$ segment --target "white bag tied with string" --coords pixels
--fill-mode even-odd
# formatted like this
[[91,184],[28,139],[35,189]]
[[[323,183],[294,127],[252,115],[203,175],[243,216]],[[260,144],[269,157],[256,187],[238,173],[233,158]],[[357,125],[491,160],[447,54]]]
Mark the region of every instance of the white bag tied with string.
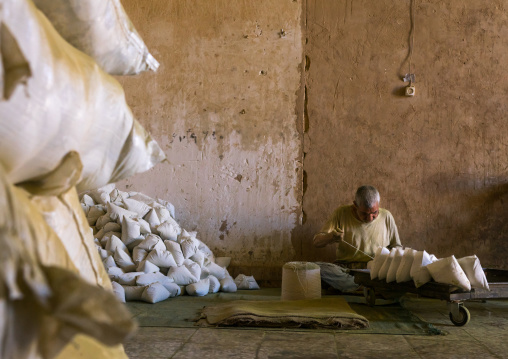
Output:
[[396,278],[397,271],[400,265],[404,251],[401,247],[396,247],[395,250],[395,254],[388,270],[386,278],[386,282],[389,283],[393,282],[397,279]]
[[154,249],[148,254],[146,259],[154,264],[159,267],[167,268],[171,267],[175,267],[177,266],[175,261],[172,255],[168,250],[164,249],[163,250],[159,249]]
[[133,261],[129,254],[124,251],[124,250],[116,248],[114,254],[114,258],[116,263],[118,267],[122,268],[124,271],[129,272],[135,270],[137,266],[136,265]]
[[378,275],[378,279],[382,280],[386,280],[387,274],[394,257],[397,252],[397,248],[392,248],[389,253],[380,269],[379,270]]
[[418,251],[415,253],[413,262],[410,273],[411,277],[415,284],[416,288],[420,287],[431,280],[432,278],[426,266],[432,262],[429,255],[425,250],[421,251]]
[[126,246],[116,235],[112,235],[109,239],[106,244],[105,249],[110,252],[113,253],[118,249],[123,251],[124,252],[129,255],[129,252]]
[[169,291],[161,284],[158,281],[147,286],[143,292],[142,295],[141,299],[146,302],[151,303],[156,303],[167,299],[171,296],[170,295]]
[[139,217],[143,217],[152,209],[148,205],[142,202],[129,198],[126,198],[122,200],[126,207],[126,209],[132,212],[136,212],[137,213]]
[[135,271],[147,273],[152,273],[159,272],[160,270],[160,268],[156,265],[152,263],[148,260],[142,260],[138,265]]
[[198,263],[196,263],[191,260],[187,260],[183,262],[185,263],[184,264],[192,275],[196,278],[199,279],[201,278],[201,268]]
[[204,278],[206,279],[202,279],[196,283],[191,284],[187,286],[186,287],[186,291],[189,295],[194,296],[204,296],[208,294],[209,292],[210,287],[210,283],[209,278]]
[[112,282],[112,286],[113,292],[115,295],[120,301],[124,303],[126,302],[125,297],[125,291],[123,287],[123,286],[116,282]]
[[134,75],[147,70],[157,71],[159,64],[149,52],[146,46],[134,27],[119,0],[34,0],[35,3],[50,20],[61,35],[72,45],[90,56],[107,72],[113,75]]
[[282,277],[281,300],[292,300],[313,299],[317,299],[321,298],[321,283],[320,268],[318,264],[307,262],[289,262],[283,265]]
[[183,266],[179,266],[181,267],[171,267],[168,272],[167,276],[173,280],[176,284],[185,286],[194,283],[198,282],[198,278],[194,277],[187,267]]
[[183,238],[180,242],[181,249],[185,259],[187,259],[194,255],[198,250],[198,245],[194,239],[190,238]]
[[223,279],[219,280],[220,284],[220,289],[222,292],[229,293],[233,293],[237,291],[237,289],[238,289],[234,280],[233,277],[232,277],[228,275]]
[[434,280],[439,283],[447,284],[456,286],[464,290],[469,291],[471,290],[471,286],[470,282],[455,257],[452,254],[452,256],[438,260],[434,262],[427,265],[426,267]]
[[156,232],[157,228],[161,223],[161,222],[154,209],[153,209],[149,211],[148,214],[143,217],[144,220],[149,223],[150,228],[152,232]]
[[139,223],[135,221],[128,217],[124,217],[121,225],[122,235],[121,235],[123,243],[128,246],[137,240],[142,239],[141,234],[141,228]]
[[407,282],[411,280],[411,269],[414,258],[417,251],[410,248],[406,248],[402,257],[401,262],[397,271],[396,275],[396,279],[397,283]]
[[374,257],[370,274],[371,279],[375,279],[379,277],[378,276],[379,271],[383,265],[390,252],[387,248],[383,247],[379,247],[376,251],[375,257]]
[[169,222],[163,222],[163,223],[159,225],[156,229],[160,236],[163,240],[167,240],[176,241],[179,233],[178,232],[177,228],[173,227],[175,226]]
[[155,249],[164,250],[166,249],[166,245],[165,247],[163,240],[158,236],[153,234],[149,234],[138,246],[138,247],[147,251],[151,251]]
[[480,262],[476,255],[464,257],[457,260],[470,282],[472,288],[478,288],[488,290],[490,290],[488,282],[486,278],[485,273],[481,266]]
[[239,274],[234,280],[235,283],[238,289],[260,289],[259,286],[255,280],[253,276],[247,276],[243,274]]
[[166,247],[166,249],[170,251],[172,254],[177,266],[181,266],[185,259],[179,243],[168,240],[167,239],[164,243]]
[[[8,81],[4,86],[8,91],[3,95],[8,101],[0,101],[0,116],[4,124],[0,130],[0,162],[4,167],[10,181],[17,184],[37,179],[41,183],[45,183],[45,176],[50,176],[55,183],[62,181],[61,193],[66,191],[75,184],[67,181],[72,178],[80,191],[91,188],[96,188],[146,170],[163,160],[165,156],[160,148],[134,118],[125,101],[124,91],[118,81],[101,70],[93,60],[63,40],[47,19],[35,7],[30,0],[3,0],[1,17],[2,27],[2,67]],[[22,81],[16,81],[18,70],[22,70]]]

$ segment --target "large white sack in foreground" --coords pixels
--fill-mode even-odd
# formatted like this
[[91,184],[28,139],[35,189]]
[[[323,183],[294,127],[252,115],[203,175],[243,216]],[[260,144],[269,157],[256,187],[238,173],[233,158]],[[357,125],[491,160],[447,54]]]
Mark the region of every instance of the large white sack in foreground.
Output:
[[414,257],[410,272],[410,275],[414,282],[416,287],[417,288],[429,282],[432,278],[427,268],[428,264],[433,263],[428,253],[424,250],[422,251],[417,251],[414,255]]
[[[2,60],[1,82],[5,82],[4,101],[0,101],[0,160],[12,184],[32,180],[44,183],[44,176],[51,176],[54,182],[59,178],[67,179],[72,172],[76,182],[80,178],[72,170],[73,165],[78,171],[82,166],[80,182],[76,185],[80,191],[90,188],[96,188],[147,170],[165,158],[161,149],[134,118],[126,103],[123,88],[113,77],[103,72],[91,58],[73,47],[61,38],[49,22],[29,0],[2,0],[1,23],[2,41],[0,45]],[[23,77],[15,77],[22,68]],[[70,186],[66,183],[65,191]]]
[[452,256],[442,259],[436,261],[427,265],[427,268],[431,275],[434,280],[439,283],[447,284],[457,286],[464,290],[471,291],[471,285],[469,280],[454,256]]
[[157,70],[159,64],[150,53],[125,12],[119,0],[34,0],[35,4],[48,17],[62,37],[74,46],[94,58],[101,67],[107,72],[114,75],[133,75],[146,70]]

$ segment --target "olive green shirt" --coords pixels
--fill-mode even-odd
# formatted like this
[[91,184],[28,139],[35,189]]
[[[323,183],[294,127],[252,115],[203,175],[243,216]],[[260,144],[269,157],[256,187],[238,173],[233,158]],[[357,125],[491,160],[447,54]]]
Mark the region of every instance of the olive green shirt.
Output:
[[343,241],[352,245],[340,242],[337,248],[337,260],[347,262],[366,262],[372,259],[361,252],[364,252],[373,258],[376,251],[379,247],[386,247],[390,249],[394,247],[401,246],[398,230],[393,217],[388,210],[380,208],[378,217],[369,223],[360,222],[353,214],[353,205],[346,205],[336,209],[328,221],[321,229],[320,233],[329,233],[334,230],[340,231],[344,231]]

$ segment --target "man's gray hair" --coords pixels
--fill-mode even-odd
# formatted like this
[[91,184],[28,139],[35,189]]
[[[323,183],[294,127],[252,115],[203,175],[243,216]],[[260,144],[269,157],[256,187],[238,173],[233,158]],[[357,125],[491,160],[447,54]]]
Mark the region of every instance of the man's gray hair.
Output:
[[358,206],[362,206],[366,208],[371,208],[380,203],[380,196],[378,190],[372,186],[366,185],[358,188],[355,195],[355,201]]

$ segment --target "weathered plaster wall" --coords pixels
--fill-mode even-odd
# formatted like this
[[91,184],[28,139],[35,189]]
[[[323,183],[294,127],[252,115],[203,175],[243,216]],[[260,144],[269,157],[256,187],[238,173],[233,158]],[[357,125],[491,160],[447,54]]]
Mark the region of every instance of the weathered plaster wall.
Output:
[[334,249],[315,250],[309,245],[312,234],[317,231],[334,208],[343,203],[351,203],[355,189],[362,184],[373,184],[380,189],[383,207],[388,208],[395,217],[403,244],[418,249],[425,249],[439,257],[477,254],[484,265],[506,267],[508,231],[508,133],[507,102],[508,80],[506,65],[508,58],[508,1],[441,1],[437,0],[415,1],[414,14],[415,24],[412,72],[416,74],[416,95],[413,99],[401,96],[402,76],[409,72],[408,53],[410,23],[410,1],[379,0],[375,1],[349,0],[332,1],[308,0],[306,12],[308,69],[306,73],[308,130],[305,134],[305,168],[308,186],[303,198],[306,223],[293,231],[293,242],[302,258],[333,258]]
[[119,187],[139,191],[171,201],[176,206],[177,219],[187,230],[198,230],[198,236],[219,256],[232,256],[233,273],[254,274],[259,281],[279,275],[281,265],[295,256],[290,237],[300,212],[298,193],[301,181],[301,139],[298,131],[297,102],[300,87],[303,50],[301,27],[302,1],[258,1],[122,0],[124,7],[153,54],[161,64],[157,73],[147,73],[131,78],[119,78],[125,89],[128,102],[136,116],[152,134],[167,154],[169,162],[158,165],[153,170],[120,183]]

